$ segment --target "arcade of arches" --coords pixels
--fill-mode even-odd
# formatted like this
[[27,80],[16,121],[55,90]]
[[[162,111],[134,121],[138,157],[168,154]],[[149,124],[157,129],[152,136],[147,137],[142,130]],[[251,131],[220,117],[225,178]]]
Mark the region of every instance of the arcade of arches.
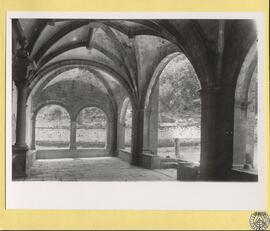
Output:
[[[12,19],[12,75],[13,109],[12,113],[13,129],[12,167],[13,179],[26,178],[38,159],[105,157],[109,156],[120,159],[143,171],[147,169],[161,169],[168,158],[159,156],[159,120],[168,105],[159,101],[159,97],[169,92],[164,92],[166,80],[162,80],[165,72],[171,72],[169,78],[186,87],[184,80],[191,81],[187,74],[194,73],[197,82],[195,98],[190,101],[195,110],[200,137],[197,142],[199,146],[199,160],[197,164],[177,159],[177,150],[173,165],[177,170],[177,179],[182,180],[221,181],[257,181],[256,139],[257,107],[257,36],[256,25],[253,20],[162,20],[158,19],[146,20],[43,19]],[[177,57],[190,66],[189,72],[177,67]],[[181,94],[174,93],[175,98],[189,97],[189,90]],[[183,108],[174,106],[176,113],[186,110],[189,106]],[[176,136],[167,141],[174,143],[178,149]],[[104,129],[104,133],[99,133],[99,129]],[[181,156],[181,138],[180,140],[180,158]]]

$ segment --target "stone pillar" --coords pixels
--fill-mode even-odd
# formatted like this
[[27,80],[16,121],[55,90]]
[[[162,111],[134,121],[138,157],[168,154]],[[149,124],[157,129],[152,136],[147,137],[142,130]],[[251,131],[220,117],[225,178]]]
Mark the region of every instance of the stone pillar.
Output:
[[71,120],[70,125],[70,148],[71,150],[75,150],[76,148],[76,134],[77,124],[76,120]]
[[144,131],[143,129],[144,115],[144,111],[143,109],[139,109],[133,108],[132,115],[132,140],[131,151],[132,157],[131,164],[139,166],[140,164],[140,157],[142,153],[143,147],[143,135]]
[[112,145],[112,130],[113,126],[112,121],[107,120],[109,121],[107,121],[106,136],[107,134],[106,141],[106,145],[105,143],[106,147],[105,145],[106,150],[108,153],[113,155],[113,153],[111,153],[112,149],[111,151]]
[[119,120],[117,126],[118,142],[117,140],[118,144],[118,154],[120,150],[125,148],[125,126],[126,125],[122,124]]
[[110,138],[111,136],[110,143],[110,151],[112,156],[117,156],[118,154],[118,128],[117,119],[117,115],[115,115],[111,123],[112,128],[111,126]]
[[[20,48],[15,51],[12,62],[12,77],[17,87],[17,107],[16,130],[16,141],[12,148],[12,178],[25,177],[26,175],[26,154],[28,150],[28,146],[26,144],[26,113],[27,91],[27,80],[28,66],[30,63],[29,54],[26,48],[27,44],[27,40],[18,41]],[[14,21],[13,26],[16,30],[16,21]]]
[[238,168],[242,168],[244,163],[245,163],[246,150],[247,132],[247,103],[245,103],[235,102],[235,106],[234,113],[235,113],[234,118],[234,141],[233,162],[233,167]]
[[18,91],[17,110],[16,131],[16,141],[15,146],[18,147],[26,147],[25,139],[26,135],[26,105],[27,97],[26,92],[22,84],[18,84],[17,87],[18,87]]
[[23,84],[19,83],[18,85],[17,83],[18,93],[17,108],[16,129],[16,140],[15,144],[12,148],[12,176],[13,178],[24,177],[26,176],[26,154],[28,150],[28,146],[27,146],[25,141],[26,133],[26,104],[27,96]]
[[149,110],[145,110],[144,113],[144,129],[143,144],[143,148],[146,150],[151,150],[151,153],[157,155],[158,145],[158,113],[159,113],[157,108],[155,108],[156,110],[151,109]]
[[201,97],[201,145],[200,168],[200,177],[204,180],[205,180],[207,176],[209,171],[211,171],[211,167],[213,164],[211,158],[212,153],[213,155],[214,147],[214,139],[215,119],[216,115],[215,114],[216,98],[219,89],[213,88],[208,88],[200,91]]
[[143,149],[148,150],[150,150],[150,117],[151,111],[149,110],[145,110],[144,117],[144,131],[143,138],[144,136],[143,143]]
[[32,128],[31,137],[31,144],[30,146],[31,150],[35,150],[36,148],[35,141],[36,143],[35,133],[36,123],[36,119],[34,118],[32,118],[31,123],[31,130]]
[[150,150],[152,154],[157,155],[158,149],[158,126],[159,120],[158,122],[159,116],[159,82],[158,80],[151,96],[151,101],[147,109],[145,109],[144,114],[144,137],[143,146],[144,150]]
[[200,172],[200,177],[204,180],[213,180],[220,181],[228,179],[232,166],[233,160],[233,138],[234,104],[234,88],[231,86],[224,86],[221,88],[207,88],[201,91],[202,112],[201,127],[201,149]]

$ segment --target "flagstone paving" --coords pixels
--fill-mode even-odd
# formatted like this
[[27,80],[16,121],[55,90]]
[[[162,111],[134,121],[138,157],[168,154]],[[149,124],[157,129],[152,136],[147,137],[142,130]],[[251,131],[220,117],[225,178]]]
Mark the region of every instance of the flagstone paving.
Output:
[[30,170],[30,175],[26,178],[20,180],[31,181],[172,181],[176,180],[176,169],[163,169],[151,170],[138,167],[130,165],[129,163],[125,162],[118,158],[114,157],[96,157],[92,158],[87,158],[65,159],[36,160]]

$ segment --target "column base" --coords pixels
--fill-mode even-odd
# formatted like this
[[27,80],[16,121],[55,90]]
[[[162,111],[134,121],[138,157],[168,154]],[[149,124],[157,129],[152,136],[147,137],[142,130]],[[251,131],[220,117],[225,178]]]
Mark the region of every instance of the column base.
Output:
[[157,155],[151,154],[153,153],[149,150],[144,150],[142,154],[141,153],[140,158],[139,165],[144,168],[151,169],[159,169],[160,167],[160,162],[161,162],[159,157]]
[[28,149],[28,147],[26,146],[19,146],[16,145],[12,146],[12,178],[20,178],[25,177],[27,176],[26,171],[26,156]]
[[177,170],[177,180],[180,181],[197,181],[199,178],[199,166],[193,163],[186,161],[178,161]]
[[73,150],[77,150],[77,147],[71,147],[68,149]]

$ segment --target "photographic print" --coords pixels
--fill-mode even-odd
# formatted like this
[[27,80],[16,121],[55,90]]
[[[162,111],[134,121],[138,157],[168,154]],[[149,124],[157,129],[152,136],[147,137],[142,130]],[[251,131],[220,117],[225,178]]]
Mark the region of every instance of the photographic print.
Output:
[[269,228],[269,20],[269,2],[265,0],[206,0],[202,2],[190,0],[107,1],[39,0],[20,1],[16,0],[2,0],[0,15],[1,32],[0,37],[0,75],[2,118],[0,122],[1,132],[0,179],[0,229],[7,230],[185,230],[250,230],[265,230]]
[[12,42],[12,81],[12,102],[12,161],[12,180],[17,181],[241,181],[258,181],[257,120],[258,111],[257,56],[258,35],[256,21],[252,19],[150,19],[40,18],[11,18],[12,32],[9,38]]
[[7,96],[6,145],[6,209],[66,210],[158,210],[163,211],[176,210],[264,210],[266,198],[265,143],[263,73],[263,18],[261,14],[244,13],[240,14],[230,13],[170,13],[88,12],[82,13],[58,12],[8,12],[7,17],[7,53],[6,92]]

